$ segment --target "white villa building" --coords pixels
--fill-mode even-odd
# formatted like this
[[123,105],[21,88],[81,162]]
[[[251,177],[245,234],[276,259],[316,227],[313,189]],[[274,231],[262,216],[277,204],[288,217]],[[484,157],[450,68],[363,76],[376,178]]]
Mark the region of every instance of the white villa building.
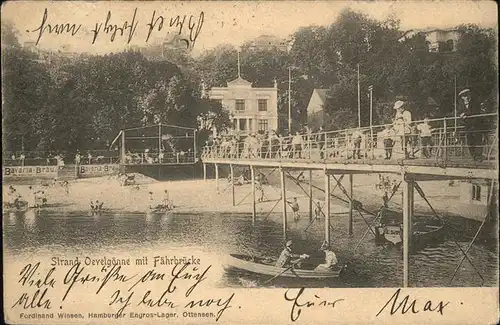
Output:
[[233,123],[232,131],[242,135],[246,135],[251,133],[264,132],[278,129],[277,89],[277,82],[274,83],[274,87],[266,88],[254,88],[251,83],[240,77],[227,83],[227,87],[212,87],[208,98],[220,101],[223,107],[230,111],[231,116]]

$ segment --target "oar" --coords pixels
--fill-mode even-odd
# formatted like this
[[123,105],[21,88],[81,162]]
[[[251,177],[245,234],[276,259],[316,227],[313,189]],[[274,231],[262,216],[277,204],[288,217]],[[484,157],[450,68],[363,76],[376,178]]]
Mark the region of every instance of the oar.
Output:
[[242,240],[238,240],[239,244],[244,247],[242,248],[249,254],[253,261],[255,261],[255,257],[252,253],[249,248]]
[[294,262],[294,263],[284,270],[280,272],[280,273],[264,282],[264,284],[266,284],[270,282],[283,274],[291,269],[300,262],[301,262],[305,259],[301,258],[300,259]]

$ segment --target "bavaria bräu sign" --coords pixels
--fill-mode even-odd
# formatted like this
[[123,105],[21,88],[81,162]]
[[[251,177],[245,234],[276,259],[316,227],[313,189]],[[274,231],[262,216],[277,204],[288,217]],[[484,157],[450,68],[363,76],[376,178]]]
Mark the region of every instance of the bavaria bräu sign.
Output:
[[58,167],[56,166],[25,166],[23,167],[2,167],[2,173],[3,177],[9,178],[20,177],[57,177]]
[[111,164],[107,165],[80,165],[78,168],[78,176],[79,178],[90,177],[95,177],[109,175],[115,173],[119,171],[119,165],[117,164]]

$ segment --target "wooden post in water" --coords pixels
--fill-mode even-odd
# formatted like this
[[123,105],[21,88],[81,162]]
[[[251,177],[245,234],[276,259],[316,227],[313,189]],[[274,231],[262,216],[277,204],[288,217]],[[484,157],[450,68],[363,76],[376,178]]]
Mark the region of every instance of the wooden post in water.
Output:
[[349,183],[348,187],[349,201],[349,208],[348,231],[349,235],[352,235],[353,233],[353,186],[353,174],[349,174]]
[[124,164],[126,163],[126,157],[125,140],[125,130],[122,130],[121,133],[121,163]]
[[218,164],[215,164],[215,172],[216,186],[216,190],[218,194],[219,192],[219,173]]
[[250,166],[251,175],[252,189],[252,220],[253,224],[255,222],[256,214],[256,206],[255,179],[255,173],[254,166]]
[[[159,155],[162,151],[162,128],[161,123],[159,123],[158,128],[158,153]],[[158,160],[161,165],[161,162],[158,158]]]
[[230,164],[230,178],[231,182],[232,198],[232,205],[235,206],[235,196],[234,179],[234,169],[232,164]]
[[324,180],[325,184],[325,240],[329,245],[330,243],[330,177],[326,169],[325,171],[325,176]]
[[309,217],[311,221],[313,217],[313,206],[312,189],[312,170],[309,170]]
[[280,168],[281,191],[282,208],[283,218],[283,233],[285,241],[287,237],[286,235],[287,227],[287,206],[286,208],[287,203],[286,198],[285,177],[284,170]]
[[411,230],[413,213],[414,201],[414,180],[407,180],[405,177],[405,173],[402,174],[403,192],[403,287],[409,287],[409,255],[411,243],[412,229]]

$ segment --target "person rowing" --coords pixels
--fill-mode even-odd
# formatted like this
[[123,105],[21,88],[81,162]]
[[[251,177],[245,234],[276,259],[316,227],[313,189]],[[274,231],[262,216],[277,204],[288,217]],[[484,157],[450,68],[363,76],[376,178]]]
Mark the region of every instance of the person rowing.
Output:
[[293,243],[290,239],[288,242],[287,240],[285,247],[281,253],[275,265],[276,267],[283,268],[287,268],[296,265],[300,268],[300,261],[304,259],[309,257],[309,255],[305,254],[300,255],[298,254],[293,253]]
[[320,271],[331,270],[338,262],[336,255],[331,248],[330,244],[325,240],[322,244],[320,248],[320,250],[324,252],[325,254],[325,263],[323,264],[318,265],[315,269],[315,271]]

